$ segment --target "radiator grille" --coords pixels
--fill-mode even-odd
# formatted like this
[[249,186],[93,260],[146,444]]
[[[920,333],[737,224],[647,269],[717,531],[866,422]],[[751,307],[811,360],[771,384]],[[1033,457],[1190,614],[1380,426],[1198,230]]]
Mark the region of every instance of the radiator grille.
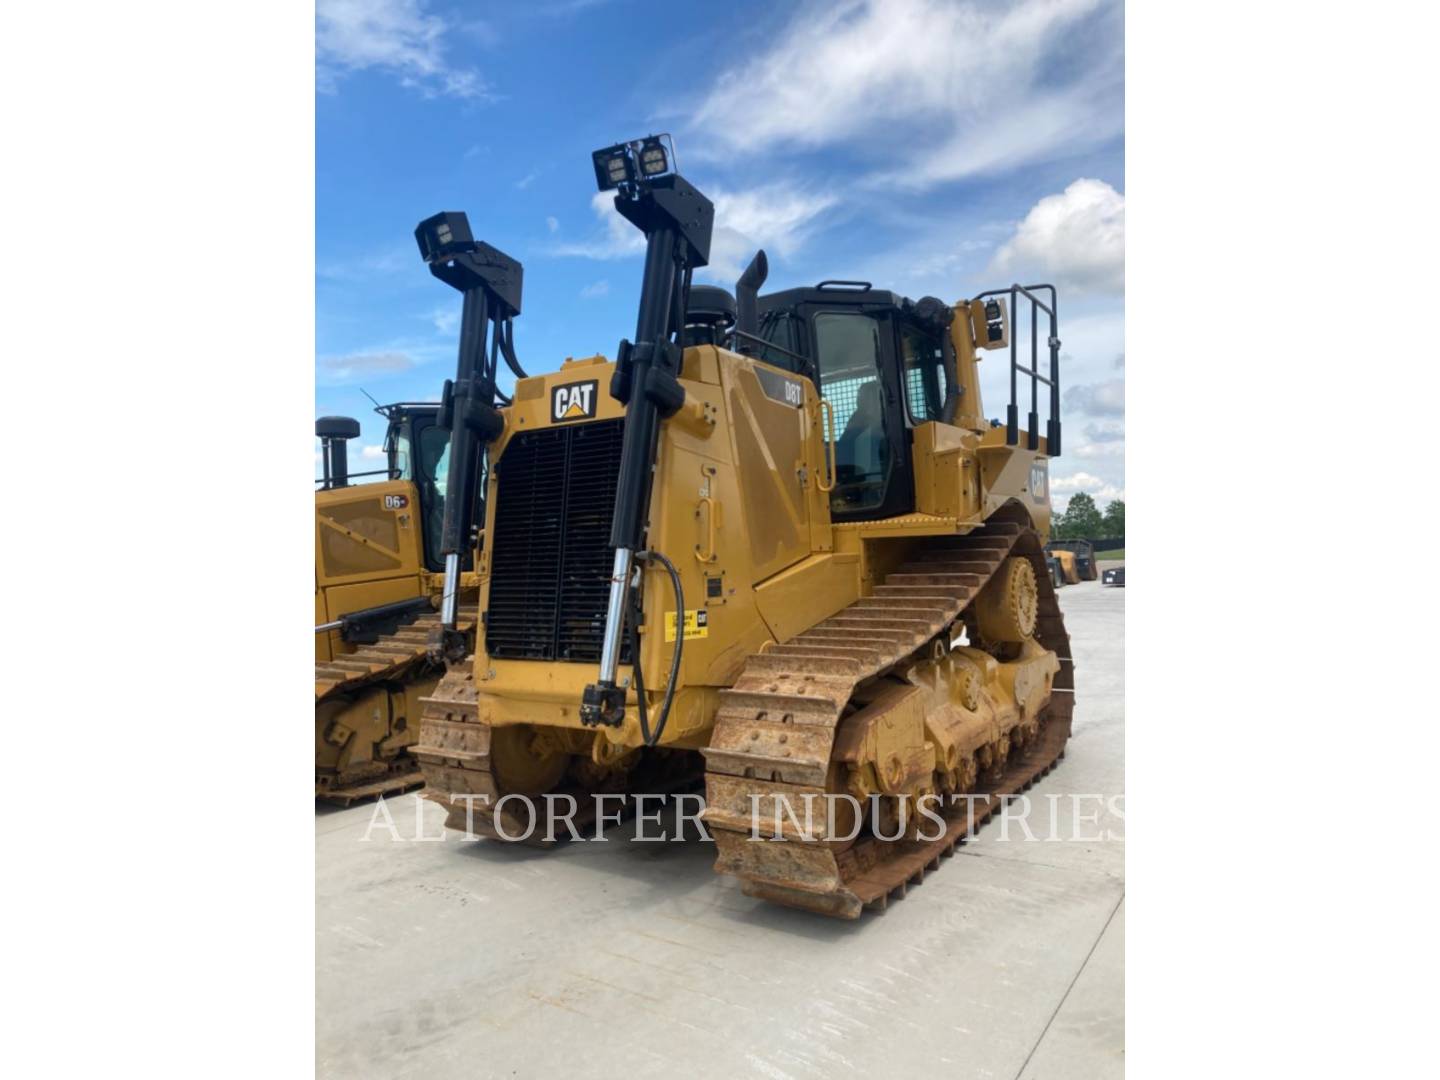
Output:
[[[491,564],[491,580],[486,618],[486,650],[494,658],[599,662],[613,553],[609,539],[623,434],[622,419],[524,432],[513,438],[496,464],[498,485]],[[628,647],[621,658],[629,662]]]

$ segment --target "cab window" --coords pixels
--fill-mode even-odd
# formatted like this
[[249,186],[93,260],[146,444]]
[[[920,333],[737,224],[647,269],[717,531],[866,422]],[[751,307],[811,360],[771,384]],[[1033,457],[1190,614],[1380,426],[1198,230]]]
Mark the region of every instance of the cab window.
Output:
[[941,419],[948,387],[941,344],[937,336],[923,332],[912,326],[902,325],[900,334],[905,392],[909,419],[912,425]]
[[883,390],[880,380],[880,350],[879,323],[869,316],[855,313],[822,312],[815,316],[816,349],[820,393],[830,404],[834,412],[836,478],[831,500],[834,512],[850,512],[878,507],[884,502],[886,480],[890,466],[890,452],[884,424]]
[[390,479],[410,480],[414,479],[411,468],[412,454],[411,440],[408,426],[392,430],[392,443],[390,447]]
[[415,477],[424,515],[423,533],[426,547],[427,564],[434,566],[443,564],[443,558],[440,551],[450,447],[449,431],[431,423],[420,429],[418,439],[419,445],[418,466]]
[[450,446],[448,430],[435,425],[430,425],[423,428],[420,435],[421,453],[421,476],[435,484],[443,494],[448,477],[449,451]]
[[799,320],[789,312],[773,311],[766,314],[761,324],[759,335],[762,339],[780,347],[776,348],[760,347],[759,358],[763,361],[786,370],[797,371],[801,365],[796,355],[802,352],[798,331]]

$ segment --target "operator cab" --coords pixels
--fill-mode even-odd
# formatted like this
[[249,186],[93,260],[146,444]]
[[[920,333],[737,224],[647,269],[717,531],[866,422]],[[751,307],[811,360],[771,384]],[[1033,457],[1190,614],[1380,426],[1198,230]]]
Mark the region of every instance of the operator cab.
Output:
[[376,408],[388,421],[385,450],[390,478],[414,482],[420,505],[421,530],[424,543],[424,559],[427,569],[437,572],[444,570],[444,559],[440,550],[450,443],[448,430],[437,425],[438,405],[430,403],[405,403],[401,402]]
[[836,521],[875,520],[912,512],[916,503],[911,448],[914,426],[943,418],[952,392],[944,356],[945,306],[937,301],[914,302],[864,282],[826,281],[813,288],[792,289],[759,297],[759,336],[771,346],[758,348],[760,359],[811,379],[834,412],[836,474],[831,513]]

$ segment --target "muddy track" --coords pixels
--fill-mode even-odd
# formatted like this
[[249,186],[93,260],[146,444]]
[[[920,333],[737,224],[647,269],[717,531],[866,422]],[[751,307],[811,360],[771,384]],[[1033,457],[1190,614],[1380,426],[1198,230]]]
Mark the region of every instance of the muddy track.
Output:
[[[438,677],[439,672],[428,659],[428,636],[439,624],[439,614],[420,615],[414,622],[400,627],[395,633],[380,636],[376,644],[360,646],[356,651],[315,665],[315,702],[317,707],[348,697],[357,697],[376,686]],[[425,779],[411,754],[402,753],[390,762],[384,774],[367,776],[339,786],[317,786],[316,797],[341,805],[380,795],[399,793],[419,786]],[[457,628],[466,633],[472,633],[478,617],[478,605],[471,605],[457,608]]]
[[[411,750],[422,767],[427,787],[424,796],[447,808],[447,827],[467,835],[548,848],[571,837],[570,830],[557,823],[548,828],[534,828],[525,800],[501,802],[506,794],[512,794],[495,774],[494,729],[479,719],[473,655],[451,668],[424,703],[420,740]],[[576,807],[568,819],[576,833],[589,833],[597,814],[596,795],[631,793],[662,794],[699,788],[702,777],[701,761],[695,752],[662,750],[634,754],[635,766],[595,783],[584,784],[571,773],[545,795],[557,800],[572,798]],[[619,820],[627,820],[636,810],[632,801],[627,799]],[[562,814],[569,804],[555,803]]]
[[[848,919],[902,896],[1001,804],[1003,796],[1021,791],[1051,769],[1063,754],[1073,714],[1073,666],[1068,639],[1037,533],[1018,521],[993,520],[969,535],[931,540],[872,593],[790,641],[751,657],[732,689],[723,692],[714,735],[706,750],[707,808],[703,818],[714,834],[718,850],[716,870],[740,877],[747,895]],[[1012,554],[1030,560],[1040,597],[1035,638],[1060,659],[1049,702],[1041,713],[1038,733],[1021,749],[1009,750],[1008,734],[989,749],[1004,766],[977,785],[945,815],[947,829],[938,839],[883,841],[865,837],[848,846],[825,838],[823,826],[810,831],[785,819],[774,838],[752,839],[754,807],[771,805],[781,796],[798,809],[808,796],[823,797],[834,758],[837,729],[854,694],[889,672],[923,659],[968,611],[983,586]]]
[[[872,593],[788,642],[751,657],[733,688],[723,691],[714,734],[704,753],[707,806],[703,816],[718,845],[717,870],[741,877],[746,894],[832,916],[852,918],[904,895],[1002,804],[1002,797],[1022,790],[1053,768],[1064,752],[1073,710],[1073,667],[1069,643],[1037,533],[1018,521],[994,520],[966,536],[934,538]],[[799,805],[806,793],[823,794],[830,774],[837,729],[851,699],[888,673],[928,656],[938,641],[971,615],[973,600],[1010,555],[1025,557],[1034,567],[1039,602],[1035,638],[1060,659],[1036,736],[1014,751],[992,748],[1004,766],[971,787],[947,817],[945,834],[931,841],[862,839],[847,847],[783,829],[784,842],[750,840],[752,801],[786,793]],[[469,834],[548,847],[552,842],[533,832],[522,800],[500,805],[507,791],[494,774],[493,729],[480,720],[472,657],[449,671],[425,702],[420,742],[412,749],[427,779],[425,796],[447,807],[447,827]],[[645,754],[639,767],[605,787],[583,786],[568,775],[553,794],[574,796],[580,808],[573,821],[581,829],[594,820],[593,795],[603,791],[660,792],[688,786],[697,776],[678,753],[652,770]]]

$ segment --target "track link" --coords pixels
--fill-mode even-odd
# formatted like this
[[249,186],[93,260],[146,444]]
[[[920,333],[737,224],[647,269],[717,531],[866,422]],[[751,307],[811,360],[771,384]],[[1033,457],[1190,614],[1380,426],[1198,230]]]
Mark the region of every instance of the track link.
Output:
[[[430,631],[439,626],[440,618],[437,612],[421,615],[392,634],[382,635],[375,644],[361,646],[356,651],[316,665],[315,680],[316,704],[377,682],[394,681],[405,676],[410,668],[423,665],[427,660],[427,645]],[[478,605],[457,608],[457,629],[467,633],[473,631],[478,615]]]
[[[636,752],[631,768],[594,776],[583,782],[568,765],[560,784],[543,794],[550,799],[574,799],[574,813],[566,815],[568,828],[553,820],[543,829],[533,827],[528,810],[503,801],[506,794],[542,794],[538,792],[514,792],[496,772],[495,741],[516,729],[496,731],[479,717],[473,655],[448,670],[431,695],[421,699],[424,708],[419,742],[411,749],[425,776],[423,796],[447,809],[446,827],[468,835],[547,848],[589,830],[597,818],[597,795],[637,791],[655,795],[698,788],[703,774],[699,757],[692,752],[664,750]],[[619,821],[632,816],[636,807],[626,799]],[[517,800],[523,807],[529,800]]]
[[[867,908],[883,909],[891,898],[901,898],[1002,804],[1002,797],[1022,790],[1049,771],[1063,755],[1073,712],[1073,666],[1069,643],[1038,535],[1024,523],[995,519],[970,534],[934,544],[891,573],[875,591],[783,645],[750,658],[733,688],[724,692],[706,759],[707,804],[704,819],[714,832],[718,851],[716,871],[740,876],[745,894],[831,916],[856,918]],[[1035,638],[1060,659],[1048,703],[1041,714],[1038,734],[1024,748],[1005,757],[1003,769],[968,790],[969,796],[946,814],[947,829],[939,839],[886,841],[864,838],[847,847],[784,822],[776,839],[752,840],[753,809],[782,794],[798,807],[808,795],[823,796],[834,756],[837,730],[855,691],[893,668],[916,660],[965,613],[985,585],[1010,555],[1026,557],[1034,567],[1039,600]]]
[[[427,655],[430,631],[439,626],[439,613],[424,614],[390,634],[380,636],[379,641],[315,666],[316,708],[349,698],[359,698],[379,685],[437,680],[439,674]],[[372,768],[352,775],[322,776],[317,773],[316,797],[345,807],[358,800],[399,793],[417,787],[425,781],[421,771],[410,754],[403,751],[393,759],[372,763]],[[478,618],[477,604],[457,608],[457,629],[472,634]]]

